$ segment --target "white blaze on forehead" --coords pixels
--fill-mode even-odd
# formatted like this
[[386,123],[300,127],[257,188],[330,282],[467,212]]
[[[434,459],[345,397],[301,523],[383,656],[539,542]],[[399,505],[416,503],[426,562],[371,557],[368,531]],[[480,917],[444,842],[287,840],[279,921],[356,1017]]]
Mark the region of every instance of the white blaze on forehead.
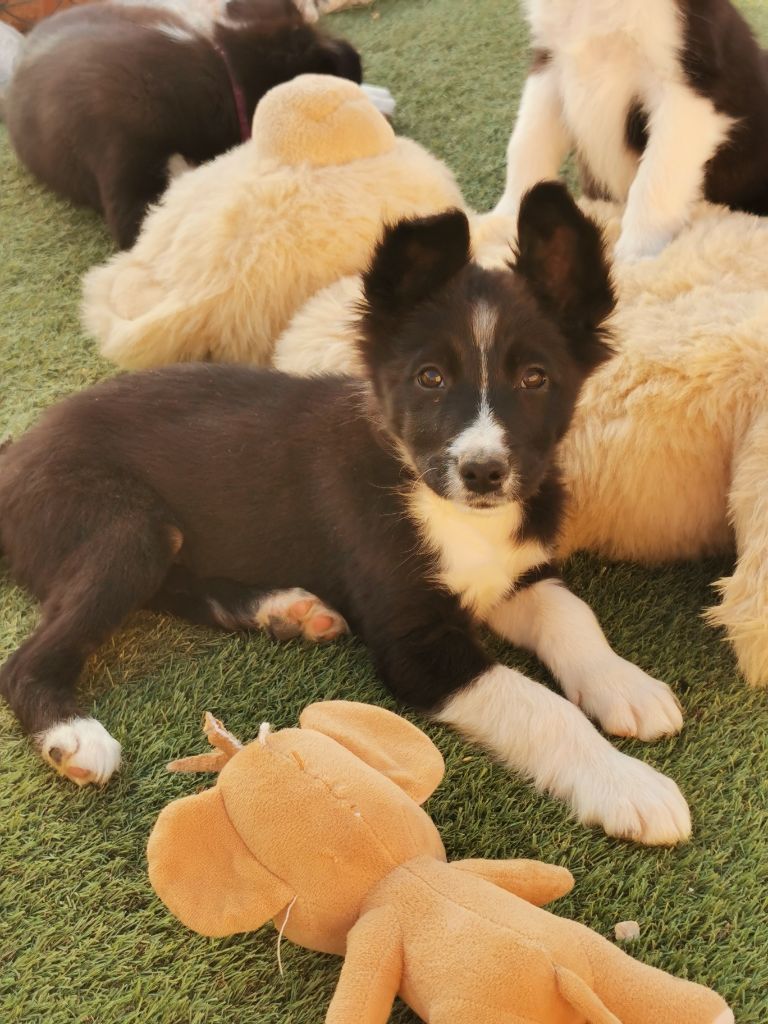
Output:
[[471,326],[473,339],[478,351],[480,362],[480,383],[478,413],[474,421],[457,436],[449,447],[449,453],[459,462],[465,459],[479,459],[496,456],[506,457],[507,447],[504,428],[495,416],[490,406],[488,394],[489,386],[487,353],[493,341],[497,320],[497,311],[486,302],[482,301],[475,306],[472,315]]
[[472,316],[472,329],[473,339],[479,351],[480,361],[480,377],[481,403],[487,403],[488,381],[488,374],[487,353],[493,341],[497,320],[497,311],[486,302],[482,301],[475,306]]

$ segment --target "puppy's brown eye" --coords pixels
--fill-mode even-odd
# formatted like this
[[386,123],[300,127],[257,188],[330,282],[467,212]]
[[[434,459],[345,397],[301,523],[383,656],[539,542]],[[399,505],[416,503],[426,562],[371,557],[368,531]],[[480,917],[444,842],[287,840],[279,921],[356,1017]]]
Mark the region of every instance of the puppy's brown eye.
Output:
[[445,380],[440,370],[436,367],[432,366],[428,366],[419,371],[415,379],[421,388],[428,389],[439,389],[445,387]]
[[526,370],[521,379],[521,387],[528,389],[541,389],[547,382],[547,378],[545,372],[539,368],[531,368]]

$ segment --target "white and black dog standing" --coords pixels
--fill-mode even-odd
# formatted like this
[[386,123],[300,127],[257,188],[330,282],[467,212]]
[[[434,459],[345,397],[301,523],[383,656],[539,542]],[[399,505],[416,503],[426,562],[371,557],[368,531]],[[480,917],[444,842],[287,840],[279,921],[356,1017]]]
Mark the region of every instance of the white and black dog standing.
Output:
[[496,211],[514,217],[523,193],[539,180],[556,178],[566,153],[574,150],[582,164],[587,191],[627,204],[616,255],[620,260],[655,256],[685,225],[692,203],[701,198],[749,212],[768,216],[768,56],[759,46],[745,20],[728,0],[525,0],[535,51],[508,151],[506,190]]
[[[452,725],[573,808],[579,820],[645,843],[677,843],[690,834],[689,810],[675,783],[612,747],[586,718],[591,715],[610,733],[650,740],[680,730],[681,712],[670,689],[613,653],[591,611],[558,581],[550,557],[565,502],[554,461],[585,378],[611,354],[603,329],[615,303],[599,232],[557,182],[535,187],[520,206],[518,256],[509,271],[484,270],[471,261],[468,222],[458,210],[388,228],[365,275],[359,334],[367,380],[332,377],[304,379],[242,367],[195,364],[118,377],[63,401],[0,455],[0,543],[15,577],[42,601],[41,625],[1,668],[0,690],[51,765],[77,782],[105,781],[119,764],[119,746],[98,722],[81,716],[74,688],[86,657],[136,608],[147,606],[224,628],[267,628],[277,635],[327,639],[350,626],[368,646],[381,679],[400,700]],[[476,636],[478,622],[537,654],[559,680],[568,701],[490,657]]]

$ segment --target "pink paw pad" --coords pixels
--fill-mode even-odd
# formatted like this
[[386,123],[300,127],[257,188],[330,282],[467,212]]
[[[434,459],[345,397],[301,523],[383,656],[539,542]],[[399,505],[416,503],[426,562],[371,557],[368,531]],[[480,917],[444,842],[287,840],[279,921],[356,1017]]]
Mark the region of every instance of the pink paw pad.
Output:
[[275,639],[283,641],[301,636],[308,641],[317,643],[330,641],[348,632],[348,626],[343,617],[325,605],[316,597],[302,590],[297,589],[275,593],[263,600],[258,608],[257,622],[270,632]]

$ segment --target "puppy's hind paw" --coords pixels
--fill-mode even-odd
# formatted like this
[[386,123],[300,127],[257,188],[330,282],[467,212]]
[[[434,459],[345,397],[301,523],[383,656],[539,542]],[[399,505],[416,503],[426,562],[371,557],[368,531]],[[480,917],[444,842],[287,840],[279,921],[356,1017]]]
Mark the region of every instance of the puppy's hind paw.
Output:
[[329,642],[350,631],[343,617],[320,601],[317,597],[300,588],[288,590],[275,592],[262,599],[258,606],[255,618],[258,626],[266,630],[276,639],[282,641],[292,639],[300,636],[313,643]]
[[105,785],[120,766],[121,760],[121,746],[96,719],[90,718],[75,718],[68,721],[58,723],[37,737],[42,756],[57,772],[81,787],[90,784]]

